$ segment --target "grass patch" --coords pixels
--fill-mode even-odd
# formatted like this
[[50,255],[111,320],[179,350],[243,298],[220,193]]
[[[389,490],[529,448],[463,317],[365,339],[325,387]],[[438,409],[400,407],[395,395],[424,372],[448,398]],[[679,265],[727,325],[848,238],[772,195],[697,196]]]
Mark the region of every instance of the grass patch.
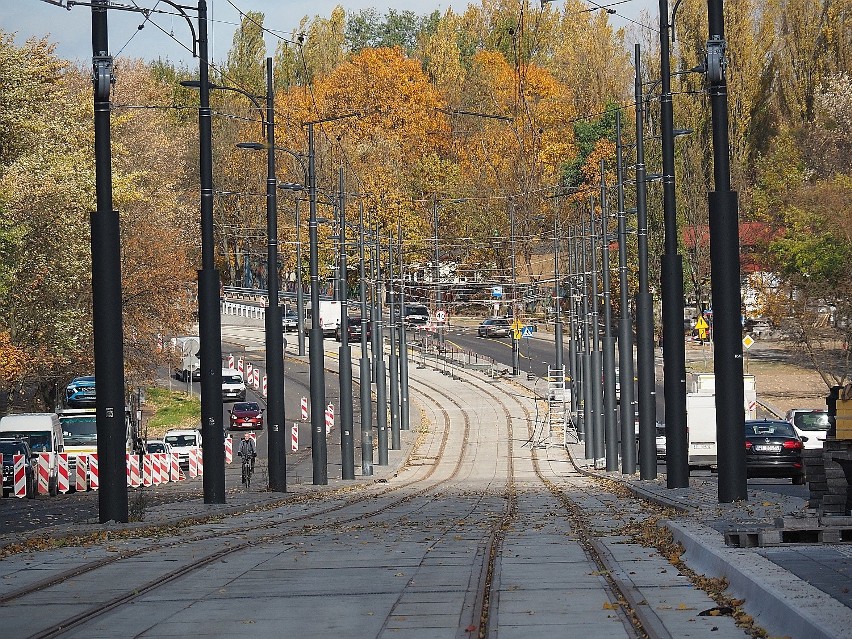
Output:
[[153,387],[146,390],[146,411],[152,411],[147,420],[149,435],[161,435],[167,430],[174,428],[198,428],[201,417],[201,407],[200,398],[196,395],[191,396],[183,392],[173,391],[158,387]]

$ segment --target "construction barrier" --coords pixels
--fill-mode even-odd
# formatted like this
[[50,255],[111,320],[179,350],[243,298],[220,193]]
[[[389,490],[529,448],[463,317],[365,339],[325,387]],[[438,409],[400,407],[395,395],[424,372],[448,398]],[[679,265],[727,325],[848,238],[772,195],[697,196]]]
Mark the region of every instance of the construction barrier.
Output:
[[232,369],[234,368],[234,365],[235,361],[234,356],[229,354],[228,358],[227,359],[227,368]]
[[75,471],[75,489],[80,492],[85,492],[88,488],[88,456],[84,454],[80,454],[76,456]]
[[239,357],[237,361],[237,370],[241,375],[244,371],[244,362],[242,357]]
[[89,481],[91,490],[98,490],[99,486],[98,454],[94,453],[89,455],[88,459],[89,461]]
[[58,467],[58,477],[57,482],[58,491],[64,494],[70,491],[70,487],[69,474],[68,453],[58,453],[57,461]]
[[26,479],[26,463],[25,456],[20,454],[15,454],[13,457],[13,475],[14,479],[13,484],[13,493],[15,497],[25,497],[27,492]]
[[298,452],[299,427],[298,422],[293,424],[291,431],[292,435],[291,436],[291,452]]
[[150,455],[142,455],[142,486],[149,487],[153,485],[153,477],[152,475],[153,471],[152,460]]
[[170,474],[171,481],[178,481],[184,479],[180,466],[179,461],[179,454],[174,452],[171,453]]
[[127,454],[127,475],[128,485],[133,488],[139,487],[141,483],[140,470],[140,462],[139,455],[131,453],[132,454]]
[[308,401],[307,397],[301,397],[300,405],[301,411],[301,418],[303,422],[308,420]]
[[226,436],[224,441],[225,459],[225,464],[231,464],[233,459],[233,442],[232,438],[229,434],[228,436]]
[[266,374],[264,374],[262,378],[262,395],[265,399],[266,398],[268,394],[268,379]]
[[253,365],[249,362],[245,362],[245,379],[247,384],[251,383],[253,379]]
[[329,434],[333,428],[334,424],[334,408],[332,404],[329,404],[326,409],[325,414],[326,434]]
[[38,453],[37,472],[37,476],[38,494],[49,494],[50,469],[52,452],[43,452]]
[[256,368],[253,371],[253,386],[255,390],[258,390],[260,386],[260,377],[259,370],[260,369]]
[[194,478],[198,476],[198,451],[197,447],[191,447],[188,453],[189,471],[189,477]]
[[198,476],[203,475],[203,448],[197,448]]

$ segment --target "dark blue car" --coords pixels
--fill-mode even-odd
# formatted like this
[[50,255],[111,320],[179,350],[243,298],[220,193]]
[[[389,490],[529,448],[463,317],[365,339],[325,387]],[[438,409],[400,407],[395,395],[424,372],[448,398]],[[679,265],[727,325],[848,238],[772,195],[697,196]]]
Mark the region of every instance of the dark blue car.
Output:
[[65,392],[65,403],[67,407],[74,408],[94,407],[96,404],[96,385],[94,376],[84,376],[73,379],[67,386]]

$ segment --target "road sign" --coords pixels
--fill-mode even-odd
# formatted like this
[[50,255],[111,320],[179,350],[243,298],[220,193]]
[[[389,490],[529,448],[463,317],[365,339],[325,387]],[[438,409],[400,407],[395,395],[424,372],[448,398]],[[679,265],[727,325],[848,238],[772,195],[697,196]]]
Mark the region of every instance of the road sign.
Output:
[[492,296],[493,298],[497,299],[501,299],[503,295],[503,291],[502,286],[493,286],[491,290]]
[[707,329],[709,326],[707,322],[703,316],[701,316],[697,319],[695,327],[700,330],[701,329]]
[[439,309],[436,313],[436,321],[440,323],[441,323],[445,322],[446,318],[446,316],[445,311]]
[[521,331],[521,335],[523,338],[527,338],[531,337],[533,332],[534,332],[534,327],[532,326],[524,326]]
[[742,343],[745,349],[747,350],[753,345],[755,341],[750,335],[747,335],[743,338]]
[[513,329],[513,337],[516,341],[517,340],[521,339],[522,334],[522,330],[520,329]]
[[514,319],[510,326],[513,330],[517,332],[519,332],[524,326],[524,324],[518,319]]

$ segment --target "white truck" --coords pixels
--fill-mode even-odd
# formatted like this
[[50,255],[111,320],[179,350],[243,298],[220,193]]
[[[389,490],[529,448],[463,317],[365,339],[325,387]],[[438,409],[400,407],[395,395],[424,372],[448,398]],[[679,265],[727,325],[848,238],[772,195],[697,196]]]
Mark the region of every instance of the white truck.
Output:
[[175,371],[175,376],[183,382],[193,381],[200,381],[201,377],[199,350],[200,352],[200,340],[198,336],[190,336],[186,337],[172,338],[172,345],[178,359]]
[[[687,420],[688,462],[690,467],[715,467],[717,463],[717,442],[715,388],[715,376],[711,373],[692,374],[692,392],[687,393],[686,404]],[[744,391],[744,411],[745,419],[756,419],[756,383],[754,375],[743,375]]]
[[7,415],[0,418],[0,437],[18,439],[26,441],[34,454],[43,453],[49,453],[48,492],[52,497],[58,494],[58,462],[57,453],[64,453],[64,440],[57,413],[24,413]]
[[[341,315],[341,302],[330,300],[319,300],[319,306],[318,321],[325,337],[334,336],[340,323]],[[306,315],[306,327],[310,329],[313,315],[313,311],[309,302],[305,307]]]

